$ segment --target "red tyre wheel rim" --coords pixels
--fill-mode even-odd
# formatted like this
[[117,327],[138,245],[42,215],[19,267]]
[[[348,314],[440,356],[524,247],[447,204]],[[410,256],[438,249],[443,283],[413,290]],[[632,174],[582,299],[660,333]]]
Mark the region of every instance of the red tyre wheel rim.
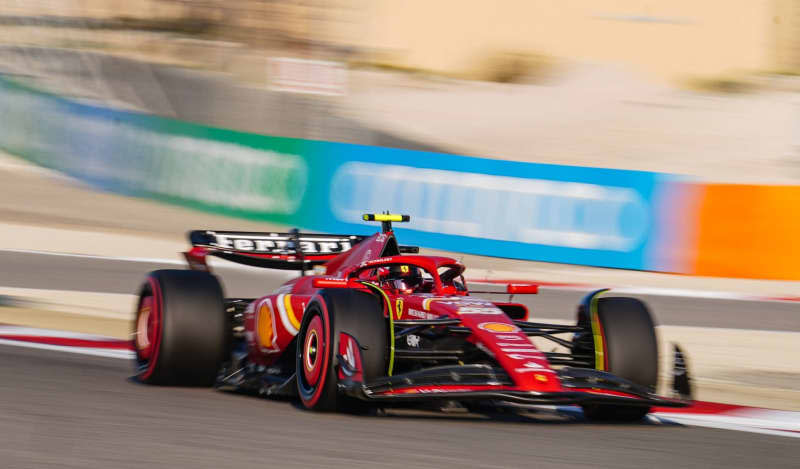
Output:
[[297,344],[298,348],[296,356],[297,382],[297,387],[300,399],[305,407],[311,409],[318,408],[318,403],[326,392],[330,392],[329,379],[331,379],[329,369],[332,352],[331,326],[330,319],[325,303],[314,301],[305,314]]
[[320,316],[315,316],[309,324],[304,341],[302,358],[303,362],[303,371],[307,384],[313,387],[318,384],[324,363],[323,357],[326,344],[325,343],[323,325]]

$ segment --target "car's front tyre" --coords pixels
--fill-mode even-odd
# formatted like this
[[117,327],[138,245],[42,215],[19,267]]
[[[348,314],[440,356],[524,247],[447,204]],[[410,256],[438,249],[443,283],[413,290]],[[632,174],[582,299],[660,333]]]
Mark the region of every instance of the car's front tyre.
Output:
[[[658,373],[658,345],[653,318],[645,304],[638,299],[625,297],[603,297],[598,293],[596,297],[589,297],[579,313],[579,324],[584,324],[588,329],[582,340],[590,345],[592,349],[587,351],[594,355],[596,369],[608,372],[642,386],[653,392],[656,388]],[[596,404],[583,405],[584,416],[590,420],[613,421],[637,421],[645,417],[650,410],[648,406],[635,406]]]
[[357,341],[361,364],[363,383],[385,375],[387,366],[388,334],[387,320],[383,314],[383,305],[377,297],[369,293],[344,289],[330,289],[321,291],[307,306],[297,338],[296,373],[298,394],[304,407],[311,410],[327,411],[357,412],[364,409],[364,403],[338,393],[340,363],[336,355],[344,333]]

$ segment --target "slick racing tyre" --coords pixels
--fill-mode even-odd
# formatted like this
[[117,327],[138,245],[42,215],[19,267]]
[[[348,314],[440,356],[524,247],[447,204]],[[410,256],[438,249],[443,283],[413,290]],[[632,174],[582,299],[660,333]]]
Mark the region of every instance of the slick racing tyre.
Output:
[[[593,307],[591,303],[580,313],[586,315],[578,320],[592,329],[591,341],[595,358],[595,368],[612,374],[648,388],[651,392],[655,391],[658,374],[658,347],[653,319],[645,304],[634,298],[620,297],[595,298]],[[645,406],[593,405],[583,405],[584,416],[591,420],[618,421],[636,421],[642,419],[651,409]]]
[[383,314],[383,306],[380,300],[369,293],[341,289],[328,289],[320,292],[310,303],[306,309],[297,339],[296,370],[298,395],[304,407],[317,411],[359,412],[365,408],[364,403],[353,398],[338,393],[340,364],[337,358],[341,340],[346,340],[343,333],[356,340],[362,369],[363,382],[368,382],[378,377],[385,376],[387,368],[388,336],[387,321]]
[[229,336],[221,286],[216,277],[206,272],[183,270],[158,270],[149,274],[140,291],[135,323],[134,338],[136,358],[136,376],[139,381],[148,384],[197,386],[210,386],[214,384],[218,370],[226,352]]

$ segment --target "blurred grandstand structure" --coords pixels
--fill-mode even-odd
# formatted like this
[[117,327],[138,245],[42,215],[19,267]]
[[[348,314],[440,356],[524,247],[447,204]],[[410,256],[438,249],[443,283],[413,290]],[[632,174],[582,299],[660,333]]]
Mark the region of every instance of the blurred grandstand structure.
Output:
[[[673,172],[726,182],[795,183],[800,180],[798,103],[794,93],[800,83],[800,2],[790,0],[728,1],[655,0],[589,1],[506,0],[500,2],[352,0],[140,0],[13,0],[0,4],[0,72],[72,98],[256,133],[458,153],[495,158]],[[348,66],[347,92],[340,97],[277,92],[270,88],[269,61],[277,57],[339,62]]]

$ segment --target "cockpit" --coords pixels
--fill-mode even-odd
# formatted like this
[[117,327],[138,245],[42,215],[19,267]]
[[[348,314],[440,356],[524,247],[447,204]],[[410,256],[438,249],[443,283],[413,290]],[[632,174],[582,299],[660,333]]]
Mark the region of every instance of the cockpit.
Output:
[[435,263],[429,266],[425,266],[414,263],[405,263],[397,262],[397,257],[391,262],[371,268],[365,268],[350,275],[362,280],[378,283],[381,287],[399,294],[426,293],[431,293],[447,295],[467,295],[466,283],[463,277],[464,266],[455,262],[439,264]]

